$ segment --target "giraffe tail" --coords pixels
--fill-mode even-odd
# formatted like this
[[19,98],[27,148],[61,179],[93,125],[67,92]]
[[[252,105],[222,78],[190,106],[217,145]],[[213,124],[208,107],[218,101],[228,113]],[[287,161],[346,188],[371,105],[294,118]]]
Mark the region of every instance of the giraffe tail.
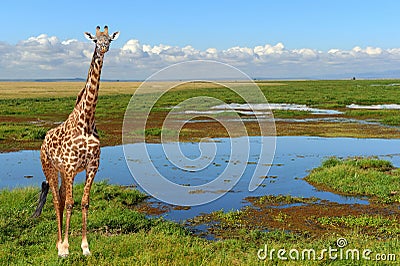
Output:
[[49,190],[49,184],[47,181],[43,181],[42,183],[41,194],[40,192],[39,202],[37,207],[33,215],[32,214],[32,218],[36,218],[40,216],[42,212],[42,210],[46,201],[48,192]]

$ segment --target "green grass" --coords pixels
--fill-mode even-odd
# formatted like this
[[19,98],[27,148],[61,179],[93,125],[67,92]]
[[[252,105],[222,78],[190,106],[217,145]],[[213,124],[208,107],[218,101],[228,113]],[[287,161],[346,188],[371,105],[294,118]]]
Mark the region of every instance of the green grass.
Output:
[[145,136],[161,136],[163,134],[169,135],[173,135],[177,133],[176,132],[172,130],[156,128],[148,128],[146,129],[145,130]]
[[[314,249],[318,251],[330,247],[335,248],[335,242],[340,235],[333,234],[316,239],[307,237],[307,235],[276,230],[266,232],[258,230],[240,230],[241,237],[217,241],[208,241],[193,235],[181,225],[158,218],[149,218],[134,210],[135,205],[143,201],[147,197],[134,189],[110,185],[103,182],[93,184],[88,226],[89,232],[89,241],[92,255],[87,257],[81,256],[80,241],[80,233],[81,219],[79,203],[84,185],[76,185],[74,193],[75,207],[72,217],[70,239],[70,256],[64,259],[58,258],[55,246],[56,230],[55,216],[50,195],[41,217],[34,219],[30,217],[34,210],[38,194],[38,188],[27,188],[0,191],[0,243],[0,265],[161,265],[258,265],[263,262],[257,258],[257,251],[266,245],[270,249]],[[376,252],[391,254],[400,252],[400,242],[394,238],[381,240],[354,232],[346,235],[349,248],[370,249]],[[224,222],[227,229],[240,226],[242,210],[225,213],[221,211],[215,214]],[[374,221],[373,226],[384,226],[390,229],[395,221],[384,219]],[[343,220],[320,220],[321,223],[329,224],[350,223],[351,217]],[[275,254],[272,261],[267,257],[266,265],[281,263]],[[356,223],[360,226],[371,225],[364,217]],[[319,261],[302,261],[302,265],[317,265]],[[331,265],[342,265],[343,261],[328,261]],[[359,265],[358,261],[347,261],[347,265]]]
[[306,117],[310,115],[310,112],[304,111],[285,110],[284,110],[274,110],[273,113],[275,118],[279,118],[290,119],[302,118]]
[[30,98],[18,99],[20,98],[12,99],[0,99],[0,115],[8,116],[21,117],[36,117],[43,114],[64,114],[68,112],[72,111],[76,98],[74,97],[67,97],[63,98]]
[[[399,86],[387,86],[400,81],[396,80],[363,80],[357,81],[337,80],[335,81],[285,81],[283,86],[281,82],[269,82],[267,86],[261,82],[258,84],[266,98],[271,103],[287,103],[306,104],[312,107],[327,108],[345,108],[345,106],[352,103],[369,105],[374,104],[395,103],[400,104],[400,93]],[[17,94],[15,98],[0,99],[0,115],[23,116],[33,116],[55,114],[62,116],[68,114],[72,109],[75,103],[76,96],[62,97],[18,98]],[[209,86],[203,86],[195,89],[188,87],[183,89],[173,90],[165,93],[157,102],[153,110],[165,110],[187,99],[198,96],[207,96],[219,99],[227,103],[243,103],[244,101],[241,97],[228,88],[217,87],[217,85],[209,84]],[[97,110],[97,115],[107,117],[119,114],[123,114],[132,95],[131,93],[120,94],[100,95]],[[348,110],[347,116],[360,116],[365,113],[370,113],[373,117],[377,117],[387,113],[393,114],[397,112],[392,110]],[[145,102],[152,94],[135,95]],[[293,116],[293,113],[280,112],[282,115]]]
[[397,217],[384,217],[380,215],[372,215],[362,214],[364,215],[356,216],[352,215],[333,217],[321,217],[317,218],[317,220],[321,226],[327,226],[331,228],[340,228],[352,230],[357,231],[361,234],[370,234],[370,232],[374,232],[373,234],[378,237],[383,238],[396,238],[400,233],[400,226]]
[[264,93],[269,102],[278,103],[289,103],[306,104],[313,107],[326,108],[342,108],[352,103],[357,104],[366,105],[388,103],[400,103],[400,95],[399,86],[390,86],[391,84],[398,83],[398,80],[359,80],[355,81],[347,80],[322,80],[318,81],[291,81],[279,82],[287,84],[283,86],[263,85],[263,83],[258,84]]
[[348,215],[350,216],[330,217],[322,217],[317,220],[323,225],[339,226],[354,227],[372,227],[376,228],[391,227],[395,227],[399,230],[399,224],[396,218],[391,219],[383,217],[379,215],[364,215],[358,216]]
[[324,188],[348,195],[363,196],[367,196],[379,202],[391,203],[394,202],[400,202],[400,195],[397,193],[400,186],[400,171],[394,168],[390,162],[372,157],[373,158],[353,158],[341,159],[334,157],[323,162],[322,166],[315,169],[305,179],[311,183]]
[[[0,116],[6,116],[19,118],[44,119],[55,119],[66,118],[73,109],[75,105],[76,97],[63,97],[61,98],[26,98],[4,99],[0,99]],[[132,95],[124,94],[119,94],[115,95],[105,95],[100,97],[96,109],[96,116],[100,118],[105,116],[109,118],[113,118],[117,115],[123,115],[130,99]]]
[[218,219],[219,219],[222,227],[231,227],[235,226],[236,227],[240,227],[241,223],[241,217],[243,213],[241,210],[234,210],[227,212],[225,212],[222,210],[211,213]]
[[265,195],[267,196],[262,196],[257,198],[256,203],[261,204],[266,204],[264,203],[281,205],[286,204],[305,203],[314,203],[318,201],[318,198],[313,197],[309,198],[299,197],[293,197],[289,195],[279,195],[275,196],[271,195]]
[[7,140],[5,139],[14,140],[32,140],[30,141],[39,140],[43,140],[45,136],[48,129],[43,127],[27,123],[23,124],[24,123],[12,123],[2,122],[4,123],[0,123],[0,140]]

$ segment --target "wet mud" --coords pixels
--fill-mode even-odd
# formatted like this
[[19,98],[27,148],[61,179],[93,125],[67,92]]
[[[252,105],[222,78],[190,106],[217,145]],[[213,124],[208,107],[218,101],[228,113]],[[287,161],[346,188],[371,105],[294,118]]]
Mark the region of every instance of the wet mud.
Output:
[[[342,235],[350,234],[351,231],[355,230],[359,233],[382,239],[397,236],[398,232],[390,234],[378,226],[368,225],[353,226],[345,223],[325,223],[326,220],[340,220],[341,217],[352,219],[356,221],[361,218],[368,217],[365,219],[377,219],[397,222],[400,217],[399,204],[342,204],[321,200],[314,198],[307,198],[299,200],[295,198],[289,203],[280,197],[268,196],[270,200],[264,200],[262,196],[244,199],[252,204],[245,207],[238,211],[230,213],[215,212],[201,215],[187,221],[186,225],[194,230],[196,234],[209,239],[216,239],[239,238],[243,236],[243,232],[249,232],[256,230],[263,232],[268,232],[276,230],[289,232],[294,234],[313,238],[317,238],[335,234]],[[291,198],[289,195],[282,198]],[[203,230],[195,230],[200,227]]]

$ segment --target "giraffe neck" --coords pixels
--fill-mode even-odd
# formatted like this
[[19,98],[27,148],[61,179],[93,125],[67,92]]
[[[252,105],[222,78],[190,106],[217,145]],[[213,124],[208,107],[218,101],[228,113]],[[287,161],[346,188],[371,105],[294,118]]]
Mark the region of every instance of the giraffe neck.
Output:
[[89,133],[93,133],[95,129],[95,111],[98,98],[98,94],[100,78],[104,55],[97,52],[96,48],[95,50],[92,59],[87,78],[85,86],[78,95],[76,102],[75,109],[74,109],[77,113],[77,118],[79,121],[78,126],[83,128],[83,130]]

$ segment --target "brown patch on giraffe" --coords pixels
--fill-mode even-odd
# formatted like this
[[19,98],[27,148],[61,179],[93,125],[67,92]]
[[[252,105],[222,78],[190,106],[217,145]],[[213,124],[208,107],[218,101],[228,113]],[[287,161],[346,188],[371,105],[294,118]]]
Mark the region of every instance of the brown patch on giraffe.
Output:
[[[94,95],[96,92],[96,91],[95,87],[91,86],[89,89],[90,94]],[[92,82],[93,84],[93,81]]]
[[87,97],[87,101],[93,101],[94,99],[94,97],[91,97],[89,94]]

